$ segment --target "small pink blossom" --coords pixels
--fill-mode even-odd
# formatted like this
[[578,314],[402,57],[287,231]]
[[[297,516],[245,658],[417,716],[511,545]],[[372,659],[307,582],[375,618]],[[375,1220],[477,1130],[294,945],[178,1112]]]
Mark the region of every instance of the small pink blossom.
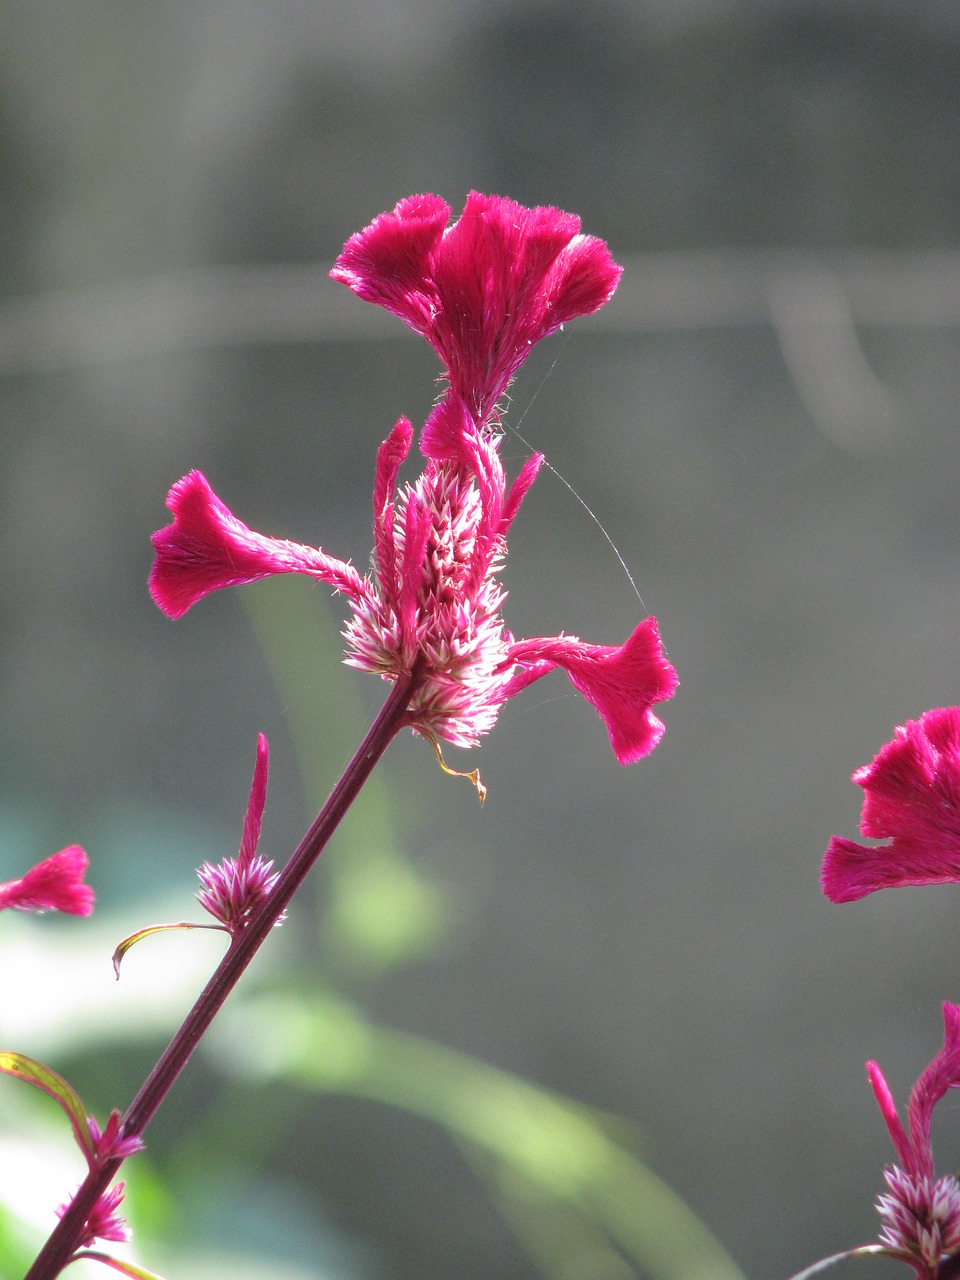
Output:
[[901,1164],[887,1167],[884,1175],[888,1190],[876,1202],[882,1224],[880,1239],[892,1256],[910,1264],[919,1280],[936,1280],[942,1260],[960,1253],[960,1183],[950,1175],[935,1177],[931,1143],[932,1110],[949,1089],[960,1087],[960,1006],[944,1003],[943,1010],[945,1029],[944,1046],[913,1086],[908,1105],[908,1129],[903,1126],[887,1084],[876,1062],[867,1063],[867,1073]]
[[261,733],[258,737],[257,756],[238,857],[226,858],[218,866],[206,862],[197,870],[202,885],[197,895],[202,906],[232,933],[240,931],[254,911],[275,885],[279,874],[272,871],[273,863],[256,855],[266,798],[269,762],[268,742]]
[[834,835],[824,857],[821,880],[824,893],[834,902],[850,902],[882,888],[960,881],[960,707],[949,707],[927,711],[919,719],[896,728],[893,740],[882,747],[873,762],[856,770],[851,779],[865,790],[859,829],[865,837],[886,839],[887,843],[870,847]]
[[[121,1181],[102,1194],[95,1203],[84,1224],[83,1232],[78,1241],[78,1248],[91,1248],[97,1239],[119,1242],[129,1241],[132,1234],[119,1212],[119,1207],[123,1199],[125,1183]],[[69,1201],[57,1209],[58,1216],[63,1216],[69,1206]]]
[[122,1116],[118,1110],[113,1109],[102,1132],[94,1116],[87,1116],[87,1125],[94,1150],[94,1164],[101,1164],[107,1160],[119,1157],[123,1159],[142,1150],[145,1145],[139,1136],[121,1137]]
[[85,916],[92,913],[95,899],[93,889],[82,881],[90,860],[79,845],[71,845],[47,858],[27,872],[22,878],[0,884],[0,909],[11,908],[34,912],[57,910],[65,913]]

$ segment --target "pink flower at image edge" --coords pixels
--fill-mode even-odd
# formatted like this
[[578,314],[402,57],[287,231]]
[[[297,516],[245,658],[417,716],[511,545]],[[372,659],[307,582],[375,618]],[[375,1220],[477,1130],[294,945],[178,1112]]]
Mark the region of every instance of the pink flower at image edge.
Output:
[[900,1164],[888,1166],[884,1174],[888,1190],[878,1198],[877,1206],[883,1226],[879,1237],[889,1255],[909,1264],[921,1280],[936,1280],[942,1259],[960,1253],[960,1185],[951,1174],[936,1178],[931,1143],[933,1109],[948,1090],[960,1087],[960,1006],[943,1003],[944,1045],[915,1083],[908,1104],[908,1127],[901,1122],[891,1092],[876,1062],[867,1063],[868,1076],[898,1156]]
[[84,916],[92,913],[95,899],[93,889],[82,881],[89,862],[86,852],[78,845],[71,845],[39,863],[19,879],[0,884],[0,910],[7,908],[37,912],[49,910]]
[[960,882],[960,707],[935,708],[896,729],[893,739],[882,747],[872,763],[856,770],[851,779],[865,790],[859,827],[863,836],[887,842],[870,847],[842,837],[832,836],[824,858],[821,879],[823,891],[834,903],[850,902],[883,888]]

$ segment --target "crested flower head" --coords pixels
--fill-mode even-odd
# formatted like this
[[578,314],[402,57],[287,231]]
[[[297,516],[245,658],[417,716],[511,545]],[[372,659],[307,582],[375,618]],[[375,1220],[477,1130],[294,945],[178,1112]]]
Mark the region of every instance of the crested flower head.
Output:
[[631,763],[653,750],[664,730],[652,706],[673,695],[677,676],[663,654],[655,619],[645,619],[621,646],[593,645],[567,635],[518,640],[506,629],[501,610],[506,595],[497,578],[506,554],[506,535],[541,465],[542,455],[532,456],[509,485],[499,456],[498,399],[534,343],[577,315],[595,310],[611,295],[620,273],[603,242],[580,234],[578,220],[555,209],[525,209],[511,201],[473,194],[458,222],[446,228],[450,208],[434,196],[410,197],[349,240],[332,273],[364,298],[381,304],[426,337],[445,363],[448,385],[420,434],[427,465],[417,481],[398,488],[399,472],[414,439],[409,421],[400,419],[378,452],[373,495],[374,547],[371,568],[365,575],[321,550],[256,534],[232,514],[198,471],[174,484],[167,501],[174,521],[155,535],[151,591],[158,606],[175,618],[213,590],[280,573],[297,572],[321,580],[346,597],[353,614],[345,629],[348,663],[392,681],[413,681],[404,723],[432,742],[471,747],[491,728],[504,701],[555,668],[561,668],[602,717],[620,763]]
[[882,748],[872,763],[856,770],[851,779],[865,790],[859,829],[865,837],[885,839],[887,843],[871,847],[837,836],[831,838],[822,866],[822,891],[834,902],[852,901],[884,887],[960,882],[960,707],[934,709],[896,729],[894,738]]
[[71,845],[47,858],[32,868],[20,879],[0,884],[0,909],[11,908],[33,912],[56,910],[65,913],[85,916],[92,914],[94,903],[94,891],[82,881],[89,862],[86,852],[78,845]]
[[880,1239],[890,1255],[910,1264],[920,1280],[936,1280],[942,1260],[960,1254],[960,1184],[954,1176],[935,1177],[931,1145],[932,1111],[949,1089],[960,1087],[960,1006],[945,1003],[943,1009],[945,1032],[943,1047],[913,1086],[908,1105],[908,1129],[903,1126],[886,1082],[875,1061],[867,1063],[867,1073],[901,1164],[888,1167],[884,1174],[888,1190],[876,1202],[882,1224]]
[[451,208],[436,195],[408,196],[349,239],[330,274],[363,298],[386,308],[427,339],[444,364],[450,392],[461,399],[478,427],[491,422],[498,400],[534,345],[570,320],[598,309],[610,298],[622,273],[602,239],[581,235],[579,218],[552,207],[526,208],[509,199],[471,192],[459,220],[448,226]]

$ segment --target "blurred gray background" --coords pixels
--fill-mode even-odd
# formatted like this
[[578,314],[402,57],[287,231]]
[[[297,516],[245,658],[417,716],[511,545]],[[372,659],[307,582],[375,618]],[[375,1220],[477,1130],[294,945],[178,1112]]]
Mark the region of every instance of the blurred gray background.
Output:
[[[652,611],[682,680],[658,752],[628,770],[615,764],[601,724],[558,674],[506,707],[495,733],[461,767],[480,765],[491,796],[481,812],[467,786],[442,777],[424,744],[403,739],[390,755],[408,857],[447,888],[458,921],[426,963],[340,971],[340,983],[381,1022],[436,1039],[629,1120],[651,1165],[684,1197],[753,1277],[777,1277],[876,1234],[873,1202],[892,1151],[862,1066],[877,1057],[900,1100],[940,1043],[940,1001],[960,998],[955,888],[901,891],[839,909],[818,894],[819,859],[831,833],[855,835],[861,793],[848,780],[906,718],[957,700],[960,398],[960,10],[952,0],[701,0],[563,4],[498,2],[52,3],[0,7],[0,813],[10,837],[0,852],[0,880],[71,839],[89,847],[101,908],[136,926],[151,919],[151,895],[191,894],[191,867],[235,848],[258,729],[274,749],[266,851],[282,860],[312,815],[279,696],[236,592],[208,601],[175,625],[154,610],[144,584],[168,486],[195,465],[251,526],[367,561],[374,449],[401,413],[422,423],[436,389],[434,353],[324,277],[345,238],[407,193],[437,191],[458,211],[469,188],[574,210],[627,267],[620,292],[602,314],[544,343],[514,384],[509,419],[574,487],[616,543],[644,598],[642,608],[597,524],[557,478],[543,472],[514,529],[507,572],[507,622],[519,636],[565,631],[612,644]],[[299,1143],[280,1168],[387,1280],[530,1278],[536,1273],[443,1133],[386,1109],[335,1100],[303,1107]],[[127,1101],[149,1054],[76,1068],[104,1109]],[[318,871],[290,926],[308,958],[328,888]],[[382,688],[322,656],[312,679],[354,691],[374,709]],[[945,1101],[934,1135],[944,1171],[958,1164],[960,1114]],[[182,1085],[188,1111],[225,1087],[201,1064]],[[177,1144],[174,1116],[157,1120],[153,1149]],[[529,449],[508,435],[503,457],[514,472]],[[345,757],[337,746],[315,788],[329,787]],[[210,848],[171,835],[210,831]]]

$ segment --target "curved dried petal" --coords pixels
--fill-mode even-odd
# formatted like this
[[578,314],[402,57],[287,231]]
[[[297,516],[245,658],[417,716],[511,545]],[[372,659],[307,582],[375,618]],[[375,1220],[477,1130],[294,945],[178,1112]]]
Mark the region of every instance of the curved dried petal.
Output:
[[868,1078],[900,1160],[906,1169],[911,1169],[913,1162],[913,1153],[910,1140],[900,1118],[890,1089],[877,1063],[871,1060],[866,1065]]
[[943,1005],[944,1041],[942,1048],[918,1079],[911,1093],[908,1108],[910,1137],[916,1167],[913,1171],[933,1176],[933,1163],[931,1149],[931,1125],[934,1106],[950,1089],[960,1087],[960,1007],[945,1001]]

